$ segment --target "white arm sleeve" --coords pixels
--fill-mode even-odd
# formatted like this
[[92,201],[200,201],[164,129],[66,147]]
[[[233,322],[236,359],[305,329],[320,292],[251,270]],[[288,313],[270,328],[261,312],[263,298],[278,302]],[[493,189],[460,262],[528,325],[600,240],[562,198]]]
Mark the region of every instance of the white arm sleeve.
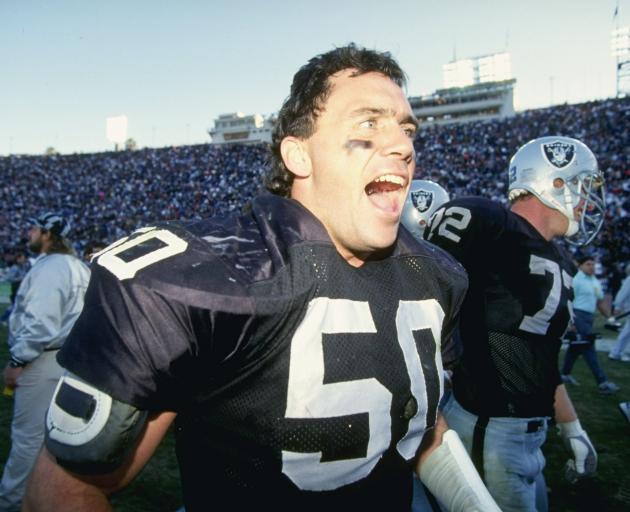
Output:
[[441,445],[432,452],[419,468],[419,476],[421,480],[436,498],[451,512],[500,512],[500,509],[486,488],[456,432],[450,429],[444,433]]

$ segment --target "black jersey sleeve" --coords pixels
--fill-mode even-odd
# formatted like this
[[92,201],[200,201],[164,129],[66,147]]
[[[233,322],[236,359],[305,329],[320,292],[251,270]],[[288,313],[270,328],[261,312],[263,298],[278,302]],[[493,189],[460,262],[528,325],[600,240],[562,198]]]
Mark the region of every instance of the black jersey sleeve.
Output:
[[172,410],[177,407],[177,397],[184,390],[178,389],[176,373],[192,355],[192,331],[188,310],[181,303],[165,297],[140,283],[122,282],[97,265],[94,269],[85,299],[84,308],[71,333],[58,356],[59,364],[119,400],[142,409]]
[[[58,357],[60,364],[96,387],[110,394],[117,399],[143,409],[174,410],[181,406],[193,387],[192,379],[201,364],[211,365],[231,352],[246,327],[250,306],[244,286],[235,269],[210,250],[208,244],[185,228],[169,225],[141,231],[105,250],[92,264],[92,275],[86,295],[84,308]],[[219,317],[221,326],[216,326]]]
[[443,367],[447,370],[452,370],[459,361],[463,353],[463,348],[460,336],[459,337],[458,324],[459,316],[457,315],[446,324],[442,339],[441,352]]

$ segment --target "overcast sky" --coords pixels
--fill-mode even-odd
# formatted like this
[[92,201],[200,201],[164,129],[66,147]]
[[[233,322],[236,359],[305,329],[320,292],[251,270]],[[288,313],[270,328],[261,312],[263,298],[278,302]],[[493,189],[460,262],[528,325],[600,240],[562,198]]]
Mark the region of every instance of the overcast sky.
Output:
[[0,156],[12,153],[42,154],[49,145],[64,153],[104,151],[114,147],[105,137],[106,117],[126,114],[129,122],[128,134],[143,148],[209,142],[208,129],[219,114],[233,112],[269,114],[277,111],[288,92],[293,73],[312,56],[352,41],[371,48],[392,52],[409,76],[409,96],[431,93],[442,86],[442,65],[452,60],[509,51],[516,81],[515,106],[520,110],[615,96],[615,61],[610,52],[611,29],[630,24],[630,0],[389,0],[274,0],[206,1],[112,0],[105,2],[58,0],[0,0]]

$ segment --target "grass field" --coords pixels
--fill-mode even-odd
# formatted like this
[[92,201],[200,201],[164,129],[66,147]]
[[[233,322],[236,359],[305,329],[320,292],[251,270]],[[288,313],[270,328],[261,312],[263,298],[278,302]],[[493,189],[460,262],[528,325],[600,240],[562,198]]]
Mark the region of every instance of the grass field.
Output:
[[[617,408],[619,401],[630,401],[630,364],[609,361],[604,353],[599,353],[601,363],[609,378],[621,386],[621,391],[614,395],[600,395],[590,372],[581,358],[572,373],[582,385],[570,388],[570,392],[583,424],[599,454],[599,472],[594,478],[571,485],[562,480],[562,471],[567,455],[555,429],[551,429],[544,449],[547,460],[545,475],[550,492],[550,510],[560,512],[580,512],[584,511],[613,512],[630,511],[630,472],[627,467],[630,456],[630,427]],[[124,512],[175,512],[182,504],[178,472],[174,452],[173,436],[169,435],[161,445],[156,455],[139,476],[129,487],[112,498],[114,510]],[[0,400],[0,470],[2,469],[10,448],[10,424],[12,412],[12,400],[2,396]],[[4,368],[7,357],[6,327],[0,327],[0,367]],[[212,482],[208,482],[208,493],[212,493]],[[610,332],[601,330],[602,335],[609,336]],[[601,319],[597,325],[601,328]]]

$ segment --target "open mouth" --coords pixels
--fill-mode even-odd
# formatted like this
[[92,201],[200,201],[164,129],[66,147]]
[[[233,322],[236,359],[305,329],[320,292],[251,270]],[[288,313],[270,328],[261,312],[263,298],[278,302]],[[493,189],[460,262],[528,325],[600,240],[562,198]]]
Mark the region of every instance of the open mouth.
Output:
[[387,174],[378,177],[365,187],[365,191],[372,204],[384,212],[396,214],[400,213],[401,206],[404,199],[405,183],[405,179],[399,175]]

